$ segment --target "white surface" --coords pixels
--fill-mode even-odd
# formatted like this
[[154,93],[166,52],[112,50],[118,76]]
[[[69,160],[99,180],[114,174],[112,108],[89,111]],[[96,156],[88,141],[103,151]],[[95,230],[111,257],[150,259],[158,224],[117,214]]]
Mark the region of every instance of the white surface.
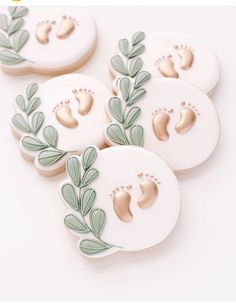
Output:
[[66,299],[71,300],[78,299],[138,299],[236,299],[235,284],[236,264],[235,266],[236,246],[235,240],[236,226],[235,220],[236,212],[235,184],[236,180],[236,131],[235,127],[236,109],[236,82],[235,77],[236,65],[235,20],[236,8],[194,8],[143,8],[90,8],[97,22],[99,37],[97,51],[89,63],[82,68],[81,72],[100,78],[109,86],[110,80],[106,70],[109,59],[115,49],[115,44],[119,38],[140,29],[147,32],[156,31],[167,31],[188,32],[205,40],[218,56],[222,67],[222,78],[216,91],[212,97],[220,115],[222,127],[221,139],[216,151],[210,159],[192,173],[178,176],[182,195],[182,210],[180,219],[175,230],[169,238],[157,247],[143,253],[114,255],[109,258],[93,261],[82,258],[75,248],[76,240],[63,226],[63,217],[66,211],[56,189],[65,175],[50,179],[40,177],[30,163],[26,162],[20,157],[17,147],[17,143],[11,134],[9,127],[9,120],[13,113],[12,103],[15,96],[32,80],[39,82],[48,79],[44,77],[11,77],[1,74],[0,79],[1,106],[0,119],[0,162],[2,174],[1,178],[0,251],[0,299]]

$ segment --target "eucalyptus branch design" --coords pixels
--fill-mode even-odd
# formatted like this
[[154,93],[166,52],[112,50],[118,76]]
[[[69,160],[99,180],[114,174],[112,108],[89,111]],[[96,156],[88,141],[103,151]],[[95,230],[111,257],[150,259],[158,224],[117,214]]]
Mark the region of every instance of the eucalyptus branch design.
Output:
[[35,96],[39,88],[37,83],[30,83],[26,89],[25,97],[22,95],[18,95],[16,98],[16,103],[18,107],[21,111],[21,113],[17,113],[13,116],[12,121],[13,126],[19,131],[28,134],[22,138],[21,143],[24,149],[31,152],[39,152],[38,156],[37,154],[39,164],[46,167],[55,163],[65,156],[68,152],[62,150],[57,147],[58,141],[58,133],[56,129],[52,126],[48,126],[44,127],[42,135],[43,135],[44,141],[38,137],[38,134],[41,129],[45,119],[45,116],[43,112],[35,111],[40,106],[41,102],[40,98]]
[[24,25],[24,21],[23,17],[29,13],[29,8],[20,6],[22,7],[8,7],[9,17],[5,14],[0,14],[0,30],[3,30],[0,33],[0,47],[4,48],[0,52],[0,63],[7,65],[13,65],[21,63],[25,61],[32,62],[22,57],[19,53],[29,39],[29,32],[21,27],[25,26]]
[[146,35],[142,32],[137,32],[133,34],[131,42],[126,39],[121,39],[118,44],[121,55],[117,55],[111,58],[111,67],[125,77],[117,78],[117,85],[119,88],[121,96],[115,96],[111,98],[108,103],[108,108],[111,115],[116,123],[111,123],[106,129],[106,133],[108,137],[113,143],[121,145],[131,145],[144,146],[144,130],[142,126],[134,124],[141,115],[141,108],[134,105],[142,99],[146,94],[146,90],[143,86],[151,77],[150,73],[146,71],[141,71],[144,62],[140,56],[145,50],[145,46],[142,42]]
[[88,146],[84,151],[81,157],[71,156],[67,161],[66,169],[70,180],[69,182],[63,184],[61,188],[61,194],[64,200],[76,214],[67,214],[64,219],[65,226],[73,232],[84,235],[88,234],[90,237],[80,241],[79,247],[81,252],[91,256],[105,252],[115,247],[115,246],[102,240],[101,237],[103,231],[106,223],[106,214],[103,209],[93,208],[96,198],[96,191],[89,185],[98,177],[99,173],[96,168],[92,167],[97,157],[97,149],[92,146]]

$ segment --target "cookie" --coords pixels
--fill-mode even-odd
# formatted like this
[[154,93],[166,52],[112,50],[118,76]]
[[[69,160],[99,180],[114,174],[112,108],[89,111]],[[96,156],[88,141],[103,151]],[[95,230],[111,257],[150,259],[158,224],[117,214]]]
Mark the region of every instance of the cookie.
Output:
[[104,127],[108,122],[107,116],[105,110],[105,103],[111,94],[109,91],[101,82],[94,78],[79,74],[69,74],[54,78],[42,84],[31,83],[26,89],[25,93],[21,94],[16,97],[16,112],[12,119],[11,124],[14,133],[20,140],[20,149],[24,157],[30,160],[34,160],[35,166],[42,175],[52,176],[64,171],[65,161],[68,156],[76,153],[80,154],[88,145],[92,144],[100,148],[104,146],[105,142],[104,137]]
[[18,75],[32,73],[47,75],[57,75],[70,72],[78,68],[88,61],[95,49],[96,41],[96,27],[94,21],[86,12],[83,8],[75,7],[55,7],[51,8],[39,7],[9,7],[2,10],[3,14],[0,14],[0,59],[1,67],[5,73]]
[[[216,86],[220,76],[220,72],[219,63],[216,57],[206,44],[199,39],[193,36],[177,33],[157,33],[146,35],[145,42],[145,51],[142,56],[143,62],[143,69],[149,71],[153,78],[171,78],[185,80],[198,88],[207,94],[211,94]],[[125,44],[126,40],[124,39],[119,41],[119,54],[121,54],[124,59],[126,56],[123,47],[127,45],[127,51],[131,52],[132,57],[132,45]],[[114,78],[119,74],[112,68],[112,74]],[[142,48],[140,43],[138,43],[140,49]],[[138,50],[137,45],[135,45],[137,50]]]
[[78,248],[81,254],[94,258],[101,257],[121,251],[125,252],[138,251],[152,247],[165,239],[173,229],[178,219],[180,210],[180,194],[177,179],[167,164],[156,155],[140,147],[130,146],[120,146],[107,148],[100,151],[92,146],[88,146],[81,156],[72,156],[67,161],[67,179],[60,184],[60,194],[68,210],[64,220],[65,225],[74,235],[78,236]]

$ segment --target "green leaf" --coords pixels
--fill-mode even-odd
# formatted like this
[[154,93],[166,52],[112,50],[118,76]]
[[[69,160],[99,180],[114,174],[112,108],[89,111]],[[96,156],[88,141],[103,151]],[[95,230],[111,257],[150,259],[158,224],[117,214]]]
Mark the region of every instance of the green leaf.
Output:
[[112,247],[111,246],[103,242],[97,240],[85,239],[80,242],[80,248],[81,252],[87,255],[94,255],[99,254],[108,250]]
[[149,80],[150,80],[151,76],[152,75],[148,72],[146,71],[142,71],[138,73],[135,79],[134,86],[135,90],[136,89],[142,86]]
[[13,65],[18,64],[26,60],[18,54],[15,53],[15,52],[8,50],[1,50],[0,53],[0,61],[2,64],[9,65]]
[[124,77],[120,79],[119,84],[119,85],[123,99],[126,101],[129,99],[131,84],[130,80],[128,79],[130,78]]
[[44,149],[48,147],[48,146],[39,140],[34,138],[30,136],[25,136],[22,140],[22,144],[25,149],[29,151],[39,151]]
[[86,224],[80,219],[76,216],[72,214],[67,214],[64,219],[64,224],[65,222],[66,227],[73,231],[77,233],[80,233],[85,234],[90,232],[90,230]]
[[108,103],[108,107],[111,114],[118,122],[123,123],[124,117],[123,119],[123,114],[122,105],[121,101],[119,97],[111,97]]
[[128,73],[124,63],[120,55],[116,55],[111,58],[111,64],[114,70],[115,70],[120,73],[124,75],[127,75]]
[[128,142],[126,137],[123,131],[119,125],[115,124],[110,124],[107,128],[107,135],[111,141],[115,143],[120,145],[124,145],[128,144]]
[[79,186],[81,182],[81,171],[80,162],[78,158],[76,157],[70,157],[67,161],[67,172],[69,175],[71,179],[75,186],[79,187]]
[[74,215],[73,214],[69,214],[65,216],[64,222],[66,226],[67,227],[71,230],[75,232],[85,234],[90,232],[90,230],[86,224],[80,219]]
[[27,107],[26,113],[28,114],[26,115],[29,115],[38,108],[38,107],[41,103],[41,99],[38,97],[36,97],[32,99],[29,103]]
[[100,209],[93,209],[90,214],[90,223],[96,237],[100,238],[101,235],[105,226],[106,222],[106,214],[104,210]]
[[31,124],[31,128],[34,134],[37,134],[40,129],[41,128],[45,118],[44,114],[41,112],[36,112],[32,117]]
[[0,29],[6,32],[7,32],[8,26],[8,19],[6,15],[4,14],[0,14]]
[[143,127],[142,127],[138,125],[135,126],[130,129],[130,138],[133,145],[140,146],[142,147],[144,144],[144,132]]
[[142,44],[138,44],[134,46],[133,46],[130,51],[128,57],[129,59],[140,55],[145,51],[145,46]]
[[26,91],[26,96],[28,100],[30,100],[34,94],[38,91],[38,87],[39,88],[37,83],[32,83],[28,85]]
[[140,89],[138,89],[134,90],[130,96],[129,100],[127,104],[127,106],[131,106],[132,105],[143,98],[145,96],[146,92],[146,90],[142,88]]
[[84,174],[82,178],[82,179],[81,183],[80,188],[83,188],[87,186],[94,181],[97,177],[99,173],[97,172],[99,171],[93,168],[88,170],[84,173]]
[[141,113],[141,109],[138,107],[134,107],[130,109],[126,116],[124,124],[124,127],[127,129],[131,127],[140,115]]
[[77,210],[79,209],[79,200],[75,189],[73,185],[68,183],[67,183],[62,186],[61,191],[63,198],[66,202],[68,204],[69,204],[72,209]]
[[121,39],[118,44],[120,50],[123,55],[127,57],[129,53],[129,41],[126,39]]
[[[38,160],[41,165],[44,166],[49,166],[54,164],[59,161],[59,160],[65,156],[66,152],[58,150],[50,149],[49,150],[45,150],[40,152],[38,156]],[[47,147],[49,146],[47,145],[46,145]]]
[[95,161],[97,157],[97,153],[96,149],[92,146],[88,146],[90,147],[87,147],[84,151],[82,155],[82,164],[84,169],[86,170],[92,166],[92,165]]
[[8,28],[8,33],[10,36],[22,28],[24,24],[24,20],[22,19],[15,19],[17,20],[12,20],[9,25]]
[[143,40],[144,40],[145,36],[145,33],[140,31],[139,31],[135,33],[134,33],[132,37],[132,45],[136,45],[137,44]]
[[129,74],[131,77],[135,77],[138,72],[139,72],[143,65],[143,60],[139,57],[132,59],[129,66]]
[[19,6],[21,7],[16,7],[15,11],[11,14],[13,19],[21,18],[25,16],[29,13],[29,9],[27,7]]
[[12,48],[10,40],[2,33],[0,33],[0,47],[11,49]]
[[43,131],[43,134],[44,138],[49,145],[53,147],[56,147],[58,143],[58,133],[56,129],[52,126],[46,126]]
[[16,129],[17,129],[23,132],[31,132],[31,130],[28,124],[22,115],[23,114],[17,113],[13,116],[12,121],[12,122]]
[[89,212],[93,205],[96,198],[96,193],[93,189],[89,188],[90,189],[85,190],[82,195],[81,200],[81,212],[82,216],[86,216],[88,212]]
[[19,31],[13,35],[13,47],[16,52],[19,52],[23,47],[25,45],[29,38],[29,32],[25,30],[21,30]]
[[15,12],[17,8],[17,6],[8,6],[8,11],[10,15],[13,15]]
[[21,109],[24,113],[26,110],[26,105],[24,97],[22,95],[18,95],[16,98],[16,103],[20,110]]

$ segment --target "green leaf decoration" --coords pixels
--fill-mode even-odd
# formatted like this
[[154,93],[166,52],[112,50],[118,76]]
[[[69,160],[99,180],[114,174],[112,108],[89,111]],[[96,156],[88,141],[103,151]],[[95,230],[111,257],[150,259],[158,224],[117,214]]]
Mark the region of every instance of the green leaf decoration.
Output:
[[[66,152],[60,150],[52,149],[48,149],[50,150],[45,150],[40,152],[38,156],[38,160],[41,165],[44,166],[49,166],[54,164],[59,161],[59,160],[65,156]],[[49,146],[47,145],[46,145],[47,147]]]
[[22,28],[24,24],[24,20],[22,19],[15,19],[17,20],[12,20],[9,25],[8,28],[8,32],[9,36],[10,36],[21,29]]
[[16,52],[19,52],[23,47],[25,45],[29,38],[29,32],[25,30],[21,30],[17,32],[13,35],[13,47]]
[[151,74],[150,73],[145,71],[142,71],[138,73],[135,79],[134,88],[136,89],[142,86],[149,80],[150,80],[151,76]]
[[108,103],[108,107],[111,114],[118,122],[123,123],[124,118],[123,115],[122,105],[121,101],[119,97],[111,97]]
[[82,178],[82,179],[81,183],[80,188],[83,188],[87,186],[91,183],[97,178],[99,173],[97,172],[99,171],[93,168],[88,170],[84,173],[84,174]]
[[48,146],[39,140],[30,136],[25,136],[22,140],[22,144],[25,149],[29,151],[39,151],[44,149],[48,147]]
[[127,75],[128,73],[124,63],[120,55],[116,55],[111,58],[111,64],[114,70],[115,70],[120,73],[124,75]]
[[81,171],[80,162],[78,158],[74,157],[70,157],[67,161],[67,171],[71,179],[75,186],[79,187],[79,186],[81,182]]
[[133,91],[133,92],[130,96],[129,100],[127,104],[127,106],[131,106],[132,105],[143,98],[145,96],[146,92],[146,90],[142,88],[141,89],[137,89]]
[[118,44],[120,50],[123,55],[127,57],[129,53],[129,41],[126,39],[121,39]]
[[57,146],[58,142],[58,133],[56,129],[52,126],[46,126],[43,130],[43,135],[45,140],[50,146],[55,147]]
[[142,147],[144,143],[144,132],[143,127],[142,127],[138,125],[134,126],[133,126],[130,131],[130,138],[133,145],[140,146]]
[[90,223],[96,237],[100,238],[101,235],[105,226],[106,222],[106,214],[104,210],[100,209],[93,209],[90,214]]
[[38,97],[36,97],[32,99],[29,103],[27,107],[26,113],[28,114],[26,115],[29,115],[38,108],[38,107],[41,103],[41,99]]
[[31,124],[31,128],[34,134],[37,134],[40,129],[41,128],[45,118],[44,114],[41,112],[36,112],[32,117]]
[[131,84],[130,80],[128,79],[130,78],[124,77],[120,79],[119,84],[119,85],[123,99],[126,101],[129,99]]
[[29,13],[29,9],[26,7],[20,6],[22,7],[16,7],[16,8],[12,13],[11,15],[13,19],[21,18],[25,16]]
[[132,37],[132,44],[133,46],[139,43],[143,40],[144,40],[145,36],[145,33],[140,31],[135,33],[134,33]]
[[96,160],[97,156],[97,152],[95,148],[91,146],[87,147],[84,151],[82,155],[82,164],[84,169],[86,170],[91,167],[95,160]]
[[64,222],[66,226],[67,227],[71,230],[75,232],[85,234],[90,232],[90,230],[84,222],[74,215],[73,214],[69,214],[65,216]]
[[111,246],[103,242],[97,240],[85,239],[80,242],[80,248],[81,252],[82,252],[87,255],[94,255],[99,254],[108,250],[112,247]]
[[14,52],[9,50],[5,50],[5,49],[0,51],[0,61],[2,64],[9,65],[13,65],[21,63],[22,62],[26,60],[18,54],[17,54]]
[[128,56],[129,59],[140,55],[145,51],[145,46],[142,44],[138,44],[132,47]]
[[24,97],[22,95],[18,95],[16,98],[16,103],[20,110],[21,109],[24,113],[26,110],[26,105]]
[[107,134],[111,141],[117,144],[122,145],[127,145],[128,143],[127,139],[124,133],[124,132],[119,125],[115,124],[110,124],[107,128]]
[[31,130],[28,124],[22,115],[23,114],[17,113],[13,116],[12,121],[12,122],[16,129],[18,129],[20,131],[28,133],[32,131]]
[[0,31],[0,47],[11,49],[12,48],[10,40],[2,33]]
[[30,100],[34,94],[38,91],[38,84],[36,83],[32,83],[28,85],[26,91],[26,96],[28,100]]
[[17,8],[17,6],[8,6],[8,11],[11,16],[14,14]]
[[131,127],[140,115],[141,113],[141,109],[138,107],[134,107],[130,109],[127,114],[125,119],[124,126],[127,129]]
[[93,189],[89,188],[90,189],[85,190],[82,195],[81,200],[81,212],[82,216],[86,216],[88,212],[89,212],[93,205],[96,198],[96,193]]
[[63,185],[61,191],[63,198],[66,202],[68,204],[69,204],[72,209],[77,210],[79,209],[79,202],[77,194],[75,189],[73,185],[68,183]]
[[0,29],[6,32],[7,32],[8,26],[8,19],[6,15],[4,14],[0,14]]
[[139,72],[143,65],[143,60],[139,57],[132,59],[129,66],[129,74],[132,78],[135,77],[138,72]]

